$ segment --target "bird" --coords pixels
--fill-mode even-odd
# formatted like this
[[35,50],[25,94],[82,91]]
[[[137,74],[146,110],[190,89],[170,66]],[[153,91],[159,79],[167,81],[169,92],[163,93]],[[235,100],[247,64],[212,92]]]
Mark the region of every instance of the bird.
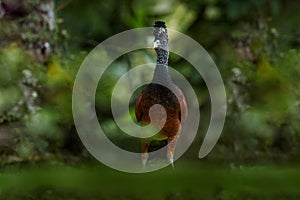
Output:
[[[177,142],[180,135],[183,123],[186,121],[188,114],[187,102],[183,92],[179,88],[172,80],[168,68],[169,49],[167,28],[165,22],[161,21],[156,21],[153,27],[154,31],[154,49],[157,55],[157,59],[152,81],[143,88],[137,99],[135,106],[135,115],[138,123],[143,126],[151,123],[161,131],[155,135],[156,136],[141,139],[141,150],[142,164],[145,168],[149,157],[148,152],[151,142],[155,140],[167,140],[167,160],[172,166],[174,169],[174,153]],[[162,106],[154,106],[158,104]]]

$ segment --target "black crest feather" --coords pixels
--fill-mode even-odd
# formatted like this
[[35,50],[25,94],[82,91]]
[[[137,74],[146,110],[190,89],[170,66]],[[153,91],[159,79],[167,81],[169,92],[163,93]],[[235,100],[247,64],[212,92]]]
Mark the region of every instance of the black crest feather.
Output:
[[156,21],[154,25],[154,27],[161,27],[166,28],[165,22],[161,21]]

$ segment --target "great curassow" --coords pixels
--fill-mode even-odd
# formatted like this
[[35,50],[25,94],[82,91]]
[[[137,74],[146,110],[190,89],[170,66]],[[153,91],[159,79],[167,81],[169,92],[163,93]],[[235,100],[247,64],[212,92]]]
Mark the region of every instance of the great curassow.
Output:
[[[138,98],[135,108],[135,113],[137,121],[142,125],[149,124],[152,119],[152,124],[162,131],[152,137],[142,139],[142,163],[145,167],[149,156],[148,152],[151,141],[156,140],[167,140],[168,144],[167,151],[167,159],[174,168],[173,160],[174,162],[174,152],[177,141],[180,135],[182,125],[186,120],[188,111],[185,97],[183,93],[172,81],[168,70],[168,59],[169,55],[168,36],[165,22],[157,21],[154,26],[154,46],[157,56],[157,60],[153,78],[151,83],[144,88]],[[155,108],[156,104],[162,105]]]

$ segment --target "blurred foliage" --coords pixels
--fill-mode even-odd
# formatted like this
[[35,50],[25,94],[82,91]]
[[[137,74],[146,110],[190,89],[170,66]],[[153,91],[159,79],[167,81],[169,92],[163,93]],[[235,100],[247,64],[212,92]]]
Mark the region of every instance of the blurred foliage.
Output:
[[16,44],[12,44],[1,49],[0,58],[1,77],[0,90],[1,99],[0,104],[0,125],[10,127],[4,132],[0,132],[1,136],[9,134],[11,138],[15,138],[13,144],[8,147],[14,149],[18,156],[24,159],[32,158],[36,154],[40,155],[46,152],[56,152],[63,147],[65,139],[69,133],[73,123],[71,109],[71,96],[72,86],[75,75],[75,68],[65,67],[73,64],[71,59],[61,62],[59,56],[54,56],[46,66],[37,62],[25,51]]
[[[0,7],[0,168],[0,199],[163,199],[168,200],[193,199],[299,199],[300,113],[300,16],[299,12],[300,2],[291,0],[193,0],[143,0],[105,1],[55,0],[56,30],[49,35],[46,27],[41,33],[29,30],[20,33],[20,29],[28,24],[24,18],[3,18]],[[205,82],[193,67],[183,58],[170,52],[170,66],[185,76],[194,89],[199,101],[201,113],[200,127],[195,141],[182,158],[177,161],[175,173],[168,168],[151,173],[135,175],[117,172],[101,165],[84,165],[93,160],[83,146],[77,134],[72,117],[72,90],[77,71],[90,50],[109,37],[122,31],[135,28],[152,26],[155,20],[164,20],[169,28],[179,31],[193,38],[207,50],[217,65],[225,83],[227,98],[227,117],[221,138],[208,157],[199,162],[197,155],[211,116],[211,103]],[[134,51],[122,56],[110,65],[99,82],[95,97],[97,117],[103,129],[111,140],[120,147],[135,152],[140,152],[140,139],[133,139],[121,131],[113,119],[110,107],[112,92],[117,81],[125,72],[138,65],[155,62],[155,54],[152,49]],[[42,62],[24,47],[24,41],[50,39],[52,55]],[[125,113],[120,117],[135,120],[134,105],[141,88],[135,91],[130,101],[130,116]],[[40,0],[24,0],[34,6]],[[160,144],[153,144],[150,149],[156,150]],[[137,81],[145,77],[133,77],[131,81]],[[36,17],[33,27],[40,23]],[[95,59],[104,59],[106,53]],[[24,168],[24,163],[29,165],[33,168]],[[117,98],[122,104],[122,95]],[[85,164],[76,161],[83,159]]]
[[9,200],[18,199],[33,200],[70,199],[74,200],[87,199],[91,200],[102,199],[106,200],[115,199],[146,199],[172,200],[195,199],[236,200],[240,199],[267,200],[282,200],[299,199],[299,168],[294,166],[276,166],[268,165],[264,167],[246,166],[219,166],[209,165],[197,162],[183,162],[179,161],[177,164],[176,173],[169,167],[153,173],[137,174],[119,173],[112,169],[99,165],[88,165],[73,167],[68,166],[52,161],[53,163],[46,166],[38,167],[34,166],[24,168],[20,171],[18,168],[2,170],[1,175],[0,186],[2,190],[0,198]]
[[[11,37],[7,37],[8,43],[0,49],[0,126],[9,127],[2,135],[9,134],[13,142],[8,145],[0,145],[9,149],[4,151],[29,160],[49,152],[60,155],[66,150],[70,152],[83,152],[83,148],[78,145],[78,138],[73,124],[71,108],[71,98],[72,86],[78,69],[88,52],[100,42],[117,33],[133,28],[152,26],[155,20],[165,20],[168,27],[185,33],[200,43],[210,54],[216,63],[222,75],[226,87],[228,103],[228,110],[226,122],[221,140],[209,158],[214,159],[219,158],[224,159],[223,152],[227,153],[229,159],[238,158],[242,159],[253,158],[263,159],[276,157],[294,160],[300,153],[300,138],[299,134],[300,104],[299,98],[300,92],[300,29],[298,25],[300,18],[298,11],[300,3],[296,1],[268,0],[213,0],[181,1],[177,0],[143,1],[134,0],[116,1],[102,1],[56,0],[56,21],[55,50],[51,58],[45,63],[38,62]],[[107,69],[99,84],[96,95],[96,108],[99,120],[111,139],[123,148],[138,151],[138,141],[133,141],[120,131],[112,119],[110,107],[110,97],[115,84],[122,74],[136,65],[156,61],[153,51],[144,50],[130,53],[119,58]],[[189,63],[179,56],[170,54],[170,65],[180,72],[188,79],[195,90],[200,102],[201,120],[197,143],[189,151],[187,157],[196,158],[199,144],[207,128],[210,112],[210,102],[208,92],[204,82]],[[0,19],[0,25],[9,29],[9,20]],[[0,38],[5,38],[9,32],[0,32]],[[132,96],[131,112],[137,97]]]

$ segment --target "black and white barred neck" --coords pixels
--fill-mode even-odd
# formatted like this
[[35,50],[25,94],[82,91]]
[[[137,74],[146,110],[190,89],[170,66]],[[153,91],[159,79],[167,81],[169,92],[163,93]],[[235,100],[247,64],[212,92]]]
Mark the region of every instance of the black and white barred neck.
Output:
[[155,39],[154,40],[154,48],[157,54],[157,64],[163,64],[167,65],[168,63],[169,52],[168,39],[167,28],[164,22],[160,21],[156,21],[154,27],[154,35]]
[[160,21],[156,21],[154,27],[154,35],[155,39],[154,40],[154,48],[156,52],[157,56],[157,65],[154,74],[153,81],[158,81],[156,82],[165,81],[171,81],[168,69],[168,62],[169,52],[168,39],[167,28],[164,22]]

